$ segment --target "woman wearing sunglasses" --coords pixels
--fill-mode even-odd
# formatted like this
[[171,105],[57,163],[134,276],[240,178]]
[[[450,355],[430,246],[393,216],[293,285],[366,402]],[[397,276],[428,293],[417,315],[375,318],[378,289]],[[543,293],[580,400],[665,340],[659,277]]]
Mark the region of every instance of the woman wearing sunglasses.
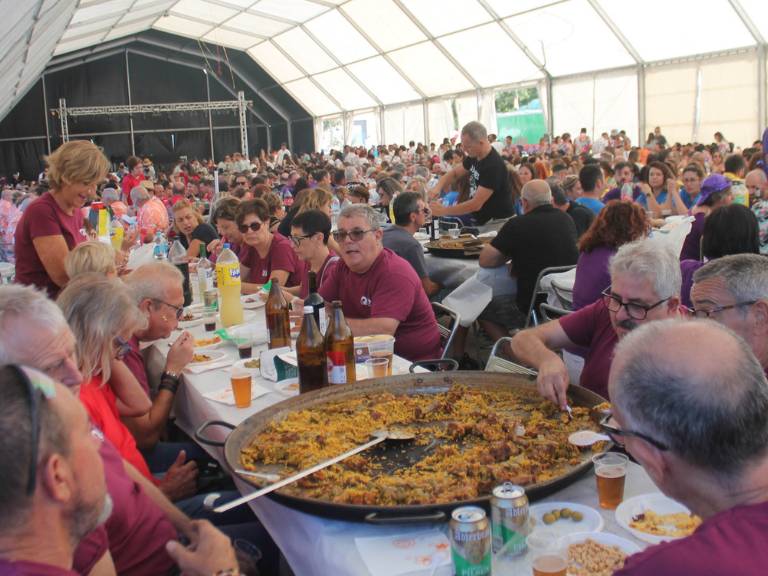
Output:
[[243,202],[239,205],[236,215],[236,222],[244,243],[240,253],[242,290],[244,294],[255,293],[264,284],[273,278],[277,279],[282,287],[298,286],[300,266],[290,241],[278,233],[272,233],[269,229],[270,216],[267,204],[261,198]]
[[207,247],[214,240],[218,239],[218,235],[215,229],[210,225],[204,222],[202,216],[192,204],[185,200],[180,200],[173,206],[174,218],[174,228],[177,234],[177,238],[186,249],[188,257],[195,259],[199,257],[201,243]]

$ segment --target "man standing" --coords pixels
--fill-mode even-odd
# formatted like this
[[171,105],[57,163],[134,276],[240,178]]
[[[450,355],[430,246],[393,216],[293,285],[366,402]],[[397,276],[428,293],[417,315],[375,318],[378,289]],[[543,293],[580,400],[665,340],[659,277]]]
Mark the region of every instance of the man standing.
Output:
[[615,441],[623,443],[626,449],[642,466],[663,493],[681,502],[703,519],[703,523],[691,536],[649,548],[628,558],[623,568],[613,576],[667,576],[689,574],[720,576],[765,574],[768,563],[768,488],[765,480],[768,474],[768,385],[762,368],[744,341],[727,329],[712,322],[668,320],[645,325],[627,337],[618,345],[610,376],[610,395],[615,423],[606,429]]
[[455,205],[446,207],[439,202],[431,202],[430,208],[434,216],[459,216],[471,213],[477,223],[490,230],[498,230],[508,218],[514,215],[514,207],[509,173],[501,157],[488,140],[486,129],[481,123],[472,121],[462,128],[461,137],[462,148],[468,154],[462,165],[454,167],[441,177],[433,190],[433,194],[438,194],[448,185],[469,173],[470,183],[470,199]]
[[384,247],[389,249],[409,262],[420,279],[423,287],[428,297],[432,297],[439,292],[441,286],[430,279],[427,271],[423,247],[413,236],[421,228],[425,226],[426,217],[431,213],[423,200],[422,195],[415,192],[403,192],[395,198],[393,208],[395,220],[394,224],[384,230],[382,242]]
[[583,205],[592,211],[595,215],[599,214],[605,205],[600,198],[605,185],[604,177],[599,164],[594,163],[583,166],[579,173],[579,180],[582,190],[581,196],[574,201],[579,204]]

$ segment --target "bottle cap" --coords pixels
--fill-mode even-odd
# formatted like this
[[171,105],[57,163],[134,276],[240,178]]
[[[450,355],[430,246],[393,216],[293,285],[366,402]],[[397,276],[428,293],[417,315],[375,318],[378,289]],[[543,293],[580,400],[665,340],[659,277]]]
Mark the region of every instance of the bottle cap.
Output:
[[224,243],[223,246],[224,249],[229,249],[230,247],[230,243]]
[[303,312],[305,315],[308,314],[313,314],[314,312],[314,308],[311,306],[304,306],[303,308]]

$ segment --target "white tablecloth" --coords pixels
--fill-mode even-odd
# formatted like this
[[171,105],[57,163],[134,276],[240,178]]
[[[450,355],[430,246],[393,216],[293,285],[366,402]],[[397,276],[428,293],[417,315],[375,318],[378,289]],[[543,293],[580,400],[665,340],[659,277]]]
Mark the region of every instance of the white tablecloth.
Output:
[[[250,503],[252,508],[280,548],[296,576],[366,576],[370,574],[355,545],[354,537],[393,535],[448,528],[446,523],[432,524],[380,526],[328,519],[296,511],[266,498],[261,498]],[[178,392],[175,407],[177,423],[190,435],[205,420],[223,420],[235,426],[251,415],[287,397],[275,390],[275,383],[254,376],[254,382],[269,389],[270,393],[254,400],[250,408],[241,409],[210,401],[203,397],[204,392],[214,391],[229,383],[229,372],[219,369],[195,375],[184,374],[185,383]],[[590,474],[545,500],[577,502],[598,508],[594,475]],[[625,493],[625,497],[658,491],[642,468],[630,463]],[[645,546],[616,524],[613,511],[599,510],[605,521],[605,530],[622,536]],[[229,431],[217,426],[209,429],[206,436],[223,441]],[[407,373],[408,361],[396,357],[394,368],[396,373]],[[264,326],[263,311],[257,309],[254,320],[257,326]],[[234,359],[237,355],[234,346],[228,344],[220,347]],[[216,459],[223,460],[221,448],[206,447]],[[238,486],[243,493],[253,490],[249,484],[237,480]],[[197,326],[191,330],[198,337],[203,335],[202,326]],[[496,570],[494,574],[512,573],[504,570]],[[436,574],[450,573],[450,571],[440,571]],[[433,574],[428,569],[423,575]],[[158,348],[163,351],[164,342]]]
[[430,279],[448,289],[453,289],[475,274],[479,268],[478,258],[454,258],[438,257],[431,254],[425,254],[425,262]]

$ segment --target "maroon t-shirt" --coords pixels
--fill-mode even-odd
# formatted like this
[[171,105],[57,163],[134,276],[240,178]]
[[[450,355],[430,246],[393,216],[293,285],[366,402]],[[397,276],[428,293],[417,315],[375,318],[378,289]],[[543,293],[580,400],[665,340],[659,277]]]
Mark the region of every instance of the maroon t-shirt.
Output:
[[[301,288],[299,298],[303,300],[306,299],[309,294],[309,288],[308,284],[310,268],[309,262],[303,262],[299,261],[300,270],[299,279]],[[316,275],[318,288],[321,285],[326,271],[330,263],[338,260],[338,256],[336,256],[332,253],[329,253]]]
[[618,338],[610,320],[609,312],[602,298],[597,301],[559,319],[560,324],[569,339],[576,345],[587,350],[584,366],[580,378],[580,385],[593,391],[608,400],[608,378],[614,351]]
[[273,233],[273,238],[267,256],[262,259],[254,247],[244,244],[239,255],[240,262],[250,270],[248,277],[245,281],[250,283],[264,284],[269,280],[273,270],[280,270],[287,271],[289,275],[287,280],[286,287],[298,286],[299,282],[301,264],[298,259],[289,240],[278,233]]
[[623,569],[615,572],[613,576],[680,576],[684,575],[707,576],[754,576],[768,574],[768,501],[759,504],[736,507],[718,514],[708,519],[690,537],[650,547],[644,551],[628,558]]
[[24,561],[12,562],[0,558],[0,576],[78,576],[78,572],[50,565]]
[[175,564],[165,550],[165,545],[169,540],[177,538],[177,532],[163,511],[146,493],[141,485],[136,482],[127,474],[121,455],[111,443],[105,439],[100,448],[108,490],[114,505],[112,513],[105,525],[109,539],[111,554],[118,574],[122,576],[145,576],[151,574],[167,574]]
[[79,574],[89,574],[95,565],[104,555],[109,549],[109,540],[107,531],[105,525],[101,525],[87,534],[79,543],[74,553],[73,569]]
[[140,351],[140,344],[137,337],[133,336],[129,341],[130,348],[127,354],[123,357],[123,361],[142,387],[147,396],[151,398],[151,396],[144,359]]
[[344,317],[356,319],[379,318],[383,317],[395,319],[399,322],[395,335],[395,353],[411,361],[439,358],[442,350],[436,318],[419,279],[411,264],[385,247],[367,272],[360,274],[352,272],[341,259],[329,266],[325,273],[319,292],[325,301],[342,300]]
[[83,228],[83,214],[76,208],[71,216],[66,214],[56,202],[50,192],[47,192],[27,207],[18,224],[15,233],[16,281],[21,284],[32,285],[46,290],[51,298],[55,298],[61,288],[54,283],[48,275],[33,244],[34,238],[62,235],[70,251],[77,245],[87,240]]

